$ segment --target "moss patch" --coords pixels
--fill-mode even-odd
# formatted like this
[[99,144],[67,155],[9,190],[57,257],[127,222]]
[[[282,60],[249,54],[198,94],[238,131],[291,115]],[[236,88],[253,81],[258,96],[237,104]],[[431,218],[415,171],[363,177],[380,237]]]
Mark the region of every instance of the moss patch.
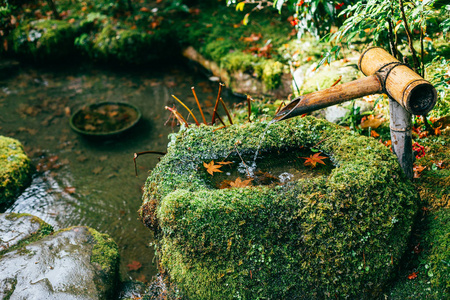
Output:
[[21,145],[20,142],[14,139],[0,136],[0,207],[12,201],[17,194],[25,187],[28,185],[31,179],[31,171],[30,160],[25,154]]
[[173,136],[168,151],[147,180],[141,214],[143,221],[157,233],[162,266],[166,267],[174,280],[192,299],[229,299],[235,297],[244,299],[265,298],[288,298],[304,294],[305,298],[344,297],[372,297],[379,292],[390,278],[404,250],[416,208],[417,197],[413,187],[404,177],[394,157],[385,146],[368,138],[351,135],[348,131],[322,120],[307,117],[274,124],[268,128],[261,150],[294,149],[300,146],[312,147],[329,155],[336,166],[328,178],[321,177],[310,180],[300,180],[283,187],[272,188],[258,187],[216,190],[208,186],[205,176],[211,176],[202,170],[202,162],[236,155],[234,144],[242,155],[255,153],[267,123],[255,123],[231,126],[221,130],[204,126],[182,130]]
[[74,52],[74,41],[76,34],[75,27],[65,21],[55,20],[37,20],[20,26],[12,32],[13,44],[13,48],[15,52],[22,57],[37,61],[44,60],[58,60],[68,56]]

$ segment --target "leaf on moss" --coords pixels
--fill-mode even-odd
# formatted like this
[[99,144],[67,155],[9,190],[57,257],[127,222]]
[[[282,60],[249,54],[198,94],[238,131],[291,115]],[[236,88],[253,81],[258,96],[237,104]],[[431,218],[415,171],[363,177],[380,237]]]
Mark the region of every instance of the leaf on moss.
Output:
[[211,162],[207,164],[208,163],[203,162],[203,164],[209,174],[214,175],[214,172],[222,172],[222,171],[218,169],[220,168],[224,165],[218,164],[214,164],[214,160],[211,161]]
[[412,273],[406,277],[410,280],[414,280],[413,279],[417,278],[419,272],[414,272]]
[[239,178],[238,178],[234,181],[232,181],[228,184],[230,184],[230,187],[240,188],[249,186],[250,182],[251,184],[252,179],[242,180]]

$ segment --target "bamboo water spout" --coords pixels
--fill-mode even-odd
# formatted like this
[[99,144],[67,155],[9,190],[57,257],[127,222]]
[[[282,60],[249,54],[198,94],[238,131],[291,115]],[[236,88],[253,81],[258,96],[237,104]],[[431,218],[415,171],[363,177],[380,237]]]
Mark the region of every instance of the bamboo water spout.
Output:
[[437,98],[437,93],[433,85],[432,85],[408,67],[400,62],[383,49],[378,47],[374,47],[366,50],[361,56],[358,63],[359,68],[367,77],[337,86],[298,97],[293,100],[276,114],[273,120],[275,122],[290,118],[368,95],[380,93],[385,93],[397,102],[410,113],[417,115],[424,115],[430,111],[435,105]]
[[379,93],[385,93],[389,96],[390,116],[390,125],[392,148],[406,176],[411,179],[413,178],[413,166],[414,156],[412,148],[411,114],[420,115],[426,115],[436,104],[437,92],[431,84],[404,64],[400,62],[383,49],[378,47],[372,47],[363,52],[358,63],[359,68],[367,77],[344,84],[298,97],[277,113],[271,122],[275,122],[300,115],[367,95]]

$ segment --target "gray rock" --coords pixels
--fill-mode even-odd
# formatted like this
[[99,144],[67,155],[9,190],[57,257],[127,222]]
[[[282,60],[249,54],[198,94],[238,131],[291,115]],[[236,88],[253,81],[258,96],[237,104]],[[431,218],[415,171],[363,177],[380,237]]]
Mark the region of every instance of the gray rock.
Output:
[[70,300],[75,299],[111,299],[118,279],[118,257],[117,246],[110,238],[86,227],[73,227],[56,233],[18,249],[4,254],[0,259],[0,299],[27,299],[31,300],[56,299]]
[[0,252],[6,251],[8,249],[16,245],[23,240],[31,238],[34,234],[35,235],[42,232],[39,231],[43,228],[46,232],[43,234],[49,234],[52,230],[51,226],[47,224],[38,218],[34,216],[26,214],[0,214]]

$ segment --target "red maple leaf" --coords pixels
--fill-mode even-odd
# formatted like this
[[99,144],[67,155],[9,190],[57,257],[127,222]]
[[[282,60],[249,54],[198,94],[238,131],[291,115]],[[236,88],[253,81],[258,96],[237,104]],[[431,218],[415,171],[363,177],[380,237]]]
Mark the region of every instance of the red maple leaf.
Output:
[[324,161],[322,160],[328,158],[324,156],[320,156],[321,153],[317,153],[313,155],[310,155],[310,157],[301,157],[305,159],[304,165],[306,166],[310,165],[313,168],[317,166],[317,162],[318,163],[325,165]]
[[414,280],[413,279],[417,278],[419,272],[414,272],[412,273],[406,277],[410,280]]

